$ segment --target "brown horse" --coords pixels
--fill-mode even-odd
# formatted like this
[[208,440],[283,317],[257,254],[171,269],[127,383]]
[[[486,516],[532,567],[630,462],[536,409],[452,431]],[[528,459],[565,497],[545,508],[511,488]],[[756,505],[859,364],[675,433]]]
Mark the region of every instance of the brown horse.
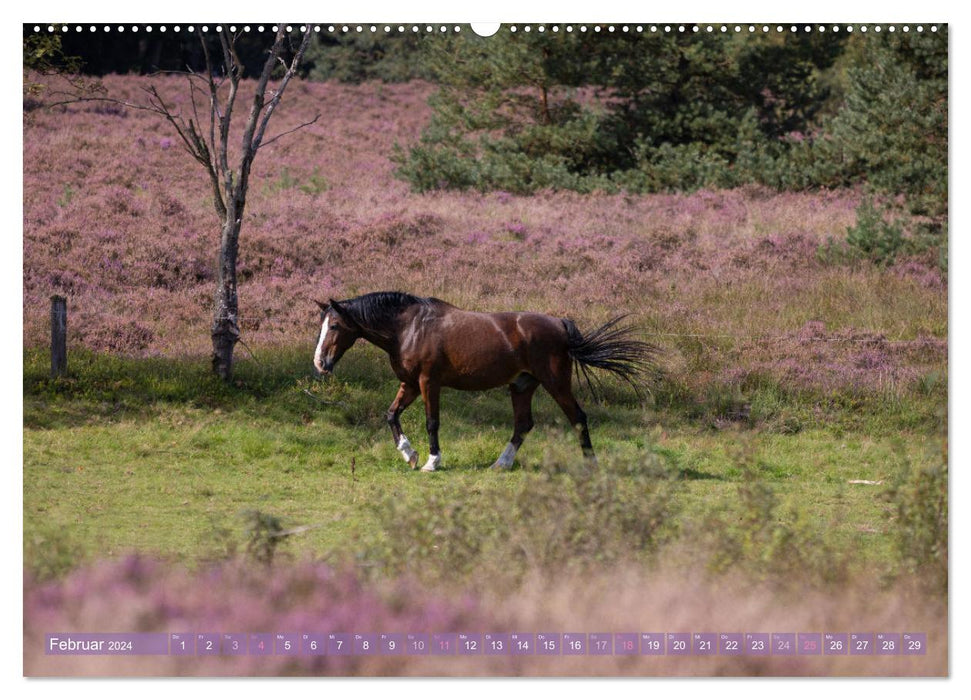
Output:
[[616,318],[584,336],[572,321],[529,312],[480,313],[462,310],[438,299],[417,297],[399,292],[377,292],[342,301],[319,302],[322,323],[313,362],[320,374],[330,374],[338,360],[361,337],[388,353],[393,371],[402,383],[386,415],[397,448],[413,469],[418,465],[418,455],[402,432],[399,416],[420,394],[424,400],[430,455],[421,471],[433,471],[442,463],[438,439],[440,390],[444,387],[466,390],[485,390],[508,384],[514,409],[514,430],[511,440],[492,467],[504,469],[511,467],[516,453],[533,424],[530,400],[541,384],[559,405],[578,432],[584,456],[595,460],[585,416],[570,387],[574,368],[590,382],[587,366],[611,371],[633,385],[638,374],[649,366],[655,347],[630,338],[631,329],[617,326],[623,317]]

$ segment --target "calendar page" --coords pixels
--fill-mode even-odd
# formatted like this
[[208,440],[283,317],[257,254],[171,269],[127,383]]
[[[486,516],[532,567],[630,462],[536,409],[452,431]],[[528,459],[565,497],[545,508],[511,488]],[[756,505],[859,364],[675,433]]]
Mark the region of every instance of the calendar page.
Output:
[[[949,24],[931,21],[818,22],[653,22],[649,5],[591,22],[445,22],[400,8],[381,21],[337,22],[323,4],[296,22],[23,22],[23,675],[30,677],[948,677]],[[730,7],[717,15],[759,19]]]

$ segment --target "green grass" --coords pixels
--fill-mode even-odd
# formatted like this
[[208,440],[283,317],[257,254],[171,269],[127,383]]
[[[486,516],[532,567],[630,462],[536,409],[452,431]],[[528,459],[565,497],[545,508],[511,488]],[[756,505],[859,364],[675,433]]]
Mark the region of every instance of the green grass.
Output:
[[[435,475],[410,471],[395,450],[383,416],[397,387],[384,358],[374,350],[356,349],[339,365],[337,377],[325,384],[311,380],[307,351],[281,349],[261,354],[257,363],[241,355],[235,384],[225,385],[212,378],[203,360],[131,359],[74,353],[69,377],[51,381],[45,352],[24,352],[24,517],[26,566],[51,576],[81,561],[136,550],[191,562],[222,556],[244,545],[241,512],[254,509],[280,518],[285,527],[315,526],[286,544],[287,553],[329,559],[361,556],[380,538],[404,537],[381,509],[390,504],[409,521],[432,503],[470,504],[472,528],[487,532],[489,519],[503,517],[502,504],[524,489],[551,458],[569,460],[580,455],[576,440],[553,402],[540,391],[533,406],[537,427],[527,438],[514,471],[499,474],[487,469],[511,435],[511,405],[503,390],[476,394],[444,393],[441,436],[445,467]],[[580,396],[590,417],[592,437],[603,465],[657,464],[677,482],[675,530],[689,532],[714,514],[737,507],[740,486],[751,477],[768,486],[780,501],[775,515],[783,524],[798,516],[820,531],[835,550],[853,556],[855,566],[880,568],[892,562],[894,535],[881,485],[848,484],[852,480],[892,482],[905,464],[926,464],[940,440],[890,411],[865,417],[837,415],[832,427],[818,423],[789,434],[773,423],[729,424],[716,430],[708,418],[673,404],[658,410],[638,404],[619,387],[611,387],[600,405]],[[428,453],[420,401],[402,416],[403,429],[423,457]],[[794,416],[809,410],[796,399],[775,398]]]

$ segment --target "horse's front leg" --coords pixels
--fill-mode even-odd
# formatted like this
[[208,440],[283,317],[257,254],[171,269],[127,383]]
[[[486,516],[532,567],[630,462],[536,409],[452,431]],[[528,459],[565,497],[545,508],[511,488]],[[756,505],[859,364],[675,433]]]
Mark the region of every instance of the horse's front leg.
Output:
[[523,373],[509,386],[514,412],[514,429],[512,437],[500,456],[492,466],[493,469],[511,469],[516,453],[521,446],[525,436],[534,427],[531,410],[532,397],[539,384],[538,380],[527,373]]
[[401,414],[419,395],[419,390],[414,387],[402,382],[396,397],[388,409],[387,418],[396,447],[413,470],[418,467],[418,455],[402,431],[399,419]]
[[421,470],[425,472],[434,472],[441,463],[441,457],[438,439],[439,421],[439,401],[441,388],[438,382],[426,376],[422,376],[419,381],[420,388],[426,411],[426,428],[428,433],[430,454],[428,460]]

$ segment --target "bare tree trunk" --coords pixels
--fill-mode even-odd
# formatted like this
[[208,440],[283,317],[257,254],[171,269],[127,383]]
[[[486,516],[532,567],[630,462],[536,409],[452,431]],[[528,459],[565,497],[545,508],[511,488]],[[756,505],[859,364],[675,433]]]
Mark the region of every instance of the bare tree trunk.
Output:
[[233,353],[240,334],[238,321],[237,267],[238,245],[241,217],[231,216],[227,212],[227,219],[223,226],[218,264],[218,275],[211,332],[213,348],[212,363],[213,371],[224,380],[229,381],[233,373]]
[[[213,345],[212,363],[214,372],[228,382],[233,375],[233,353],[240,334],[238,321],[237,266],[239,235],[243,217],[252,163],[263,142],[266,127],[288,84],[294,76],[312,34],[308,24],[300,45],[289,65],[280,58],[284,45],[285,33],[281,25],[256,87],[248,118],[243,133],[239,165],[234,171],[228,164],[229,126],[241,74],[240,63],[233,43],[221,34],[224,63],[229,69],[230,91],[221,114],[216,106],[218,102],[217,90],[210,73],[211,115],[211,141],[219,159],[210,161],[207,151],[205,160],[214,189],[217,193],[215,204],[217,211],[223,218],[213,322],[211,334]],[[287,69],[270,99],[266,101],[268,83],[279,61]],[[222,173],[225,200],[218,193],[218,176]],[[215,130],[218,121],[220,137],[216,147]],[[317,120],[310,121],[297,127],[301,128]],[[207,66],[212,64],[207,51]]]
[[[214,208],[222,224],[217,271],[217,281],[211,330],[213,372],[228,382],[233,376],[233,353],[240,336],[238,311],[237,268],[239,239],[252,163],[261,147],[316,122],[320,115],[264,141],[267,126],[287,86],[295,75],[313,34],[310,24],[300,29],[303,35],[288,63],[283,57],[289,44],[289,28],[280,23],[256,85],[248,116],[243,131],[238,165],[234,170],[229,161],[230,127],[243,70],[235,47],[241,32],[218,34],[222,66],[218,66],[201,31],[200,48],[205,58],[206,70],[203,74],[188,72],[190,116],[185,117],[168,105],[153,85],[146,89],[149,96],[148,105],[102,97],[82,97],[64,102],[103,100],[149,111],[165,118],[179,135],[187,152],[206,169],[212,191]],[[273,73],[281,65],[285,71],[274,89],[269,86]],[[208,111],[200,119],[197,98],[208,103]]]

